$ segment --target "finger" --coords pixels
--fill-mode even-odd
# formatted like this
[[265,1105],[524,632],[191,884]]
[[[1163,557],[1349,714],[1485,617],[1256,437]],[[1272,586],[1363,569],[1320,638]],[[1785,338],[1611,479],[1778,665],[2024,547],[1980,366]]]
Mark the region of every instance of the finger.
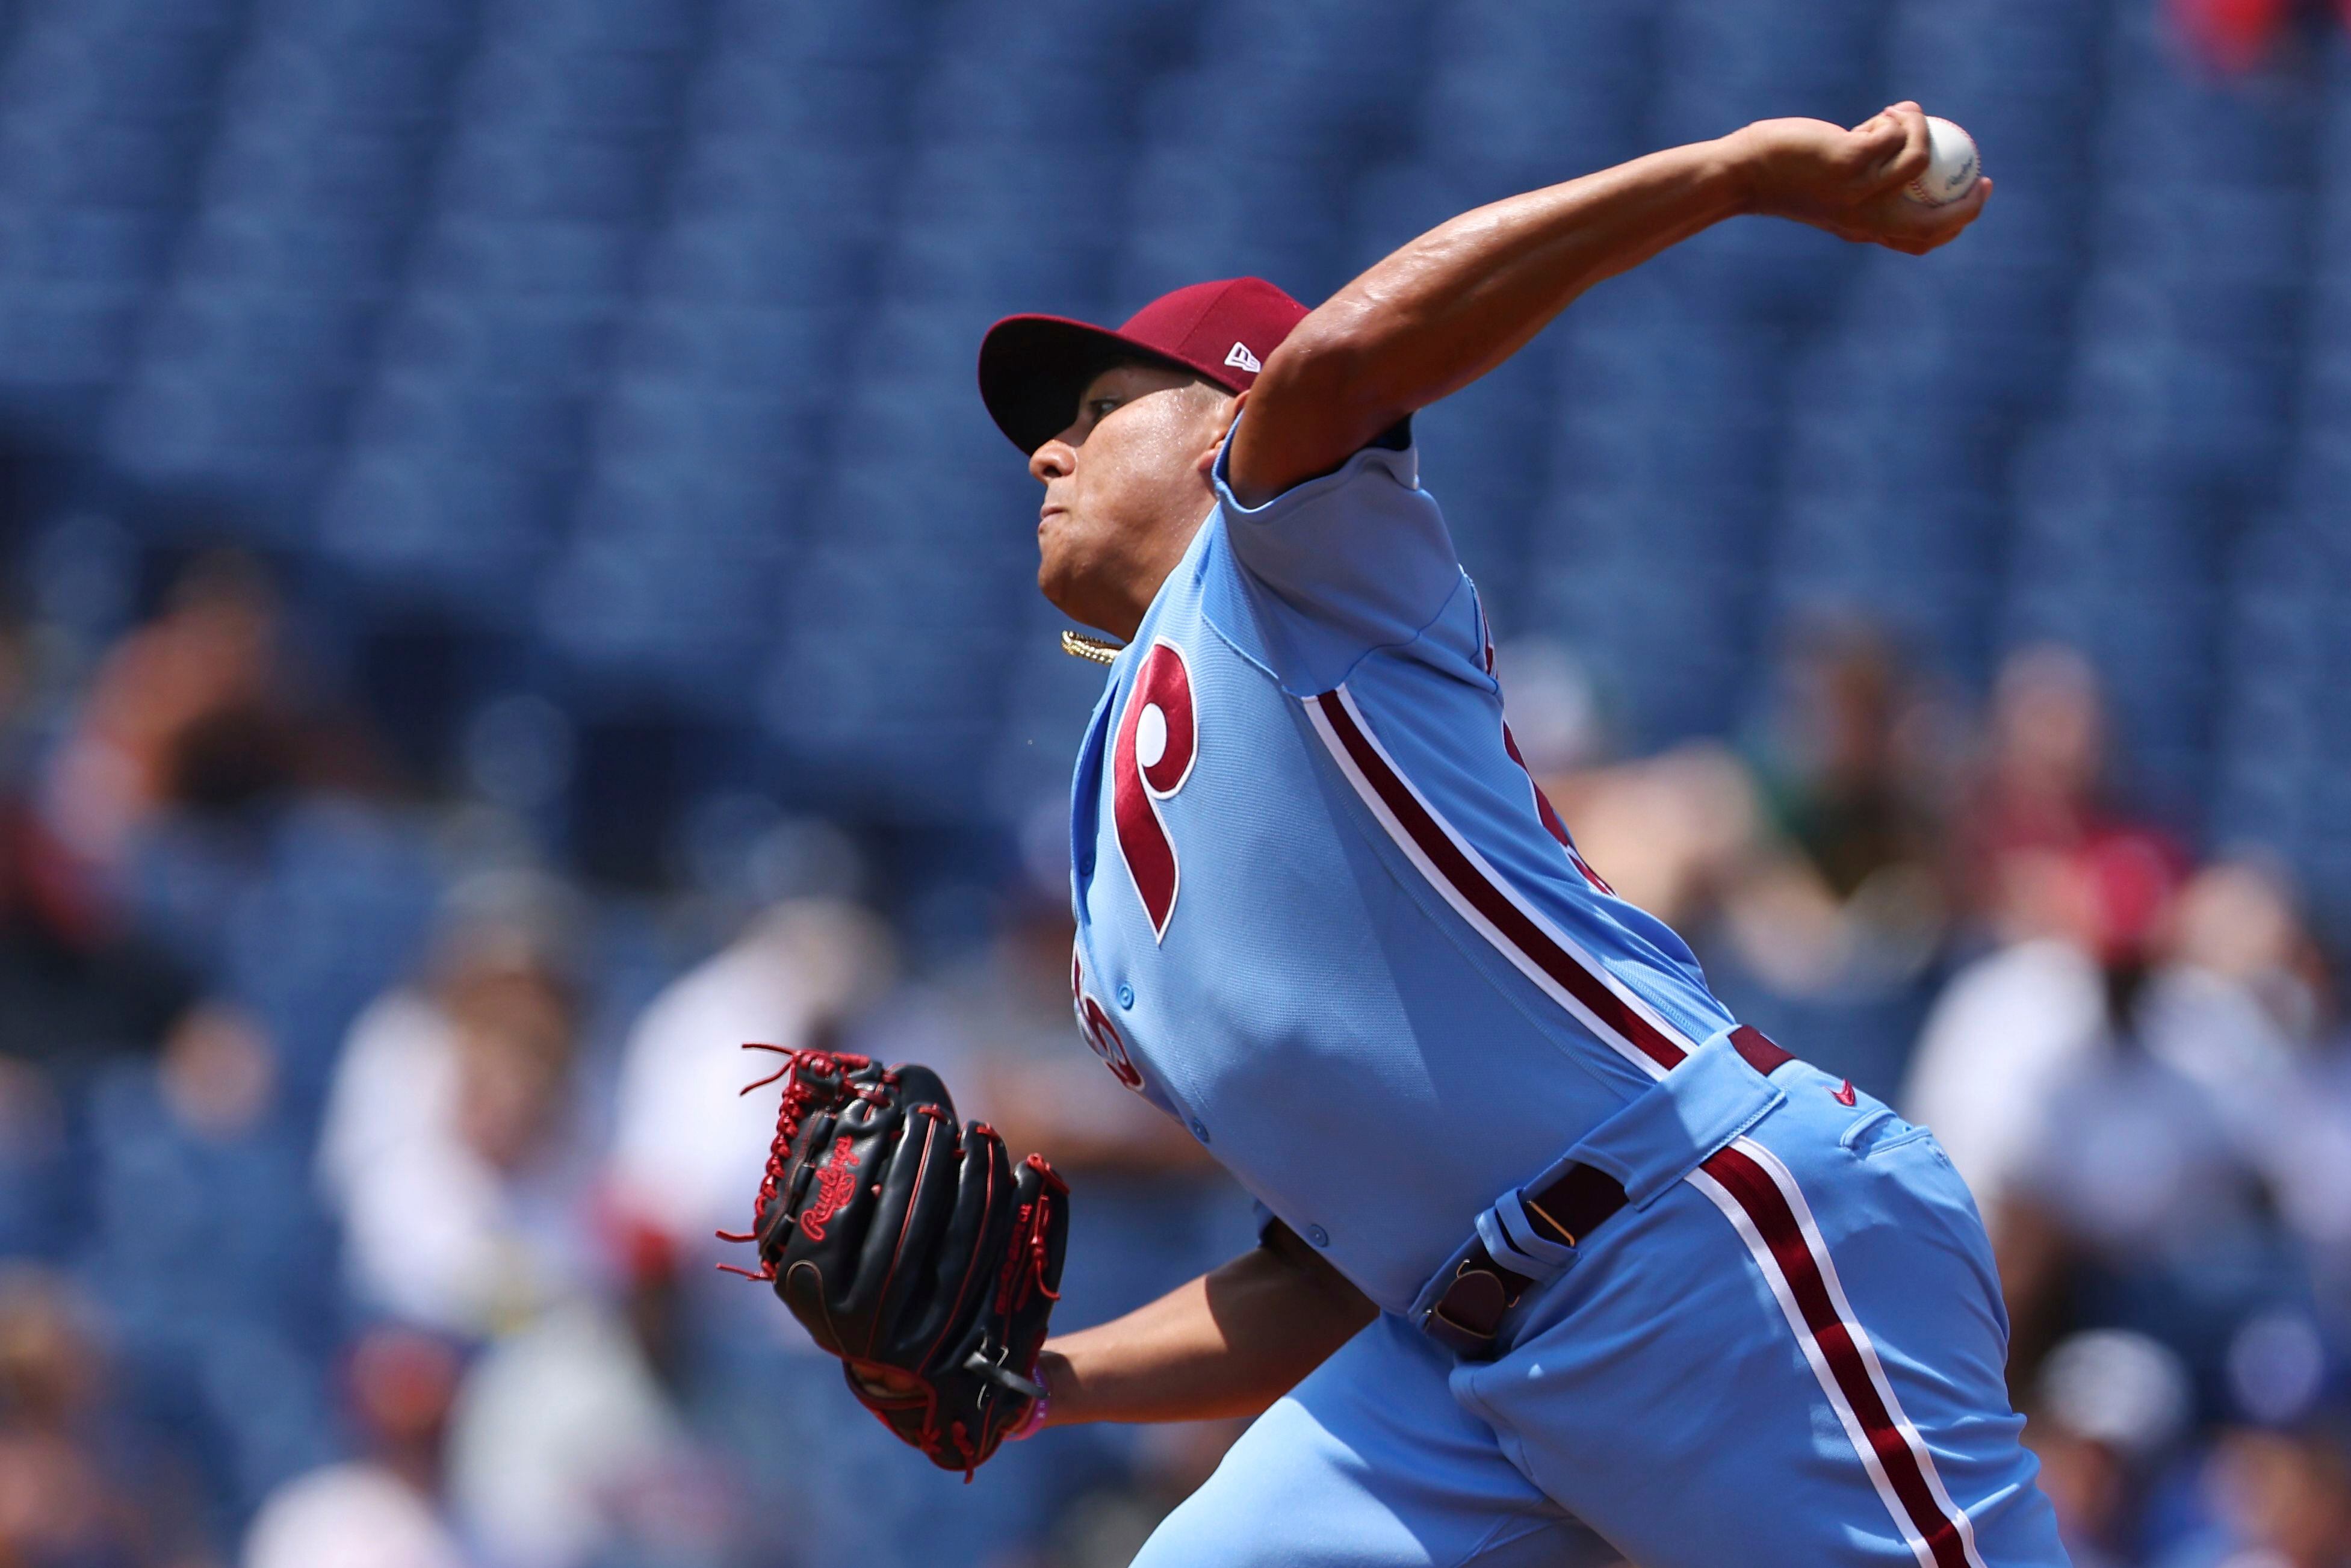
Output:
[[1906,103],[1892,107],[1886,112],[1889,124],[1899,132],[1898,140],[1892,142],[1872,170],[1868,187],[1873,193],[1899,188],[1926,171],[1930,159],[1929,134],[1923,111],[1914,103]]
[[1980,216],[1991,193],[1992,183],[1988,179],[1981,179],[1966,195],[1942,208],[1934,209],[1927,227],[1901,229],[1886,236],[1886,243],[1921,256],[1955,239]]
[[1898,153],[1904,142],[1906,132],[1901,121],[1889,109],[1854,127],[1853,166],[1865,171],[1873,171]]
[[1934,244],[1946,243],[1976,221],[1991,198],[1993,185],[1990,178],[1980,178],[1964,196],[1936,212],[1939,221],[1936,226]]
[[919,1392],[924,1385],[920,1379],[895,1369],[880,1366],[861,1367],[851,1366],[851,1375],[869,1394],[887,1397],[903,1397]]

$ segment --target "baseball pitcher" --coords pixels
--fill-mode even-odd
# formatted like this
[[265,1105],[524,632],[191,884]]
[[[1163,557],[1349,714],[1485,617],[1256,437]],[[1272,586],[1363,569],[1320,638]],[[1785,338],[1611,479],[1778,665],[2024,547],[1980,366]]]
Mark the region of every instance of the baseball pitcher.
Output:
[[[1938,208],[1903,193],[1929,157],[1924,115],[1904,102],[1856,127],[1771,120],[1469,212],[1405,245],[1311,312],[1259,279],[1201,283],[1151,303],[1117,330],[1035,315],[998,322],[979,354],[984,401],[1042,485],[1040,587],[1057,606],[1116,642],[1078,642],[1109,664],[1072,782],[1073,997],[1082,1037],[1119,1079],[1190,1131],[1262,1204],[1259,1247],[1128,1318],[1046,1339],[1066,1196],[1043,1163],[956,1157],[951,1110],[895,1113],[898,1138],[783,1137],[755,1232],[778,1288],[846,1360],[858,1395],[957,1469],[1040,1424],[1258,1416],[1211,1480],[1166,1521],[1138,1560],[1150,1568],[1496,1568],[1633,1561],[1646,1568],[2044,1565],[2066,1561],[2003,1386],[2007,1329],[1988,1245],[1970,1196],[1929,1134],[1728,1015],[1677,935],[1611,893],[1521,765],[1506,723],[1479,598],[1418,475],[1409,417],[1512,355],[1586,288],[1722,220],[1765,214],[1917,255],[1950,241],[1980,213],[1991,182]],[[936,1333],[861,1328],[858,1301],[888,1303],[912,1223],[889,1182],[825,1175],[835,1150],[879,1165],[893,1148],[991,1187],[937,1198],[987,1243],[919,1270],[929,1295],[986,1296],[1006,1309]],[[872,1104],[832,1095],[842,1117],[878,1125]],[[827,1274],[808,1255],[863,1237]],[[818,1204],[825,1239],[792,1226],[802,1204]]]

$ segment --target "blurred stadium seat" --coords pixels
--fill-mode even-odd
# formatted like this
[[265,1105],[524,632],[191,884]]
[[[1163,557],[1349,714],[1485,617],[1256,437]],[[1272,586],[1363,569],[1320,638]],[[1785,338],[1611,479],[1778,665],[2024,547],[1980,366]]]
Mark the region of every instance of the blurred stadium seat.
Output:
[[221,498],[214,520],[348,579],[357,612],[330,642],[427,605],[538,647],[571,681],[662,690],[758,745],[821,732],[852,756],[869,720],[918,763],[933,713],[955,713],[926,755],[1011,743],[1012,709],[936,674],[964,660],[880,651],[866,678],[842,643],[894,622],[940,616],[995,648],[1035,624],[1015,557],[1025,482],[968,397],[972,343],[989,319],[1023,307],[1113,315],[1194,277],[1258,270],[1308,298],[1460,204],[1773,111],[1856,117],[1907,92],[1973,126],[2002,185],[1999,214],[1958,252],[1909,267],[1790,228],[1732,225],[1596,294],[1551,341],[1422,422],[1427,467],[1500,625],[1562,628],[1626,682],[1630,735],[1655,739],[1727,721],[1753,701],[1759,643],[1790,608],[1864,600],[1885,606],[1962,679],[1980,679],[2004,636],[2083,616],[2152,747],[2173,756],[2235,706],[2275,706],[2257,661],[2198,684],[2176,659],[2116,663],[2146,643],[2129,611],[2028,589],[2049,570],[2121,574],[2201,627],[2185,646],[2225,641],[2232,552],[2285,537],[2351,421],[2351,379],[2331,345],[2351,210],[2341,43],[2248,87],[2200,75],[2145,5],[2000,3],[1989,20],[1913,1],[1526,7],[1479,0],[1385,0],[1380,5],[989,8],[944,0],[857,6],[629,0],[551,7],[465,1],[156,5],[26,5],[0,74],[0,404],[28,431],[83,444],[140,484]]

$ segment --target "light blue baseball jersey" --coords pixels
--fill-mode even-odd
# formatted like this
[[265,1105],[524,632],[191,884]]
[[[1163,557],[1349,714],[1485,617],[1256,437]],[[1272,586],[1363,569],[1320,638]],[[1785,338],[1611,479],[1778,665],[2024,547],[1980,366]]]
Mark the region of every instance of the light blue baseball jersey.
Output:
[[1508,739],[1484,618],[1434,499],[1417,486],[1416,452],[1377,447],[1253,510],[1237,503],[1218,469],[1218,503],[1113,667],[1076,768],[1072,817],[1079,1016],[1090,1040],[1120,1076],[1189,1128],[1246,1187],[1384,1307],[1402,1312],[1497,1194],[1535,1176],[1689,1048],[1729,1021],[1684,942],[1663,924],[1610,894],[1577,855]]
[[[1702,1563],[1917,1563],[1923,1568],[2064,1563],[2002,1384],[2006,1329],[1980,1219],[1931,1137],[1798,1061],[1761,1072],[1733,1047],[1730,1020],[1677,936],[1607,890],[1521,766],[1503,718],[1485,619],[1409,447],[1378,446],[1254,509],[1238,502],[1218,463],[1216,505],[1114,664],[1081,751],[1072,792],[1075,1006],[1085,1039],[1122,1081],[1186,1126],[1246,1187],[1384,1309],[1383,1320],[1268,1414],[1138,1562],[1344,1565],[1601,1562],[1625,1552],[1651,1568]],[[1472,1238],[1537,1285],[1513,1312],[1491,1363],[1460,1363],[1415,1330]],[[1625,1186],[1628,1208],[1573,1248],[1531,1230],[1520,1198],[1572,1159],[1602,1167]]]

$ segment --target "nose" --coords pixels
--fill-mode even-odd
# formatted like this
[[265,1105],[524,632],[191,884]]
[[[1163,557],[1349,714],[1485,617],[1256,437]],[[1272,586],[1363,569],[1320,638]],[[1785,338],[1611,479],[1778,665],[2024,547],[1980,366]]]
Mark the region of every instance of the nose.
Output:
[[1049,484],[1056,478],[1067,476],[1073,471],[1076,460],[1076,451],[1070,444],[1057,436],[1045,442],[1031,454],[1029,464],[1029,472],[1040,482]]

